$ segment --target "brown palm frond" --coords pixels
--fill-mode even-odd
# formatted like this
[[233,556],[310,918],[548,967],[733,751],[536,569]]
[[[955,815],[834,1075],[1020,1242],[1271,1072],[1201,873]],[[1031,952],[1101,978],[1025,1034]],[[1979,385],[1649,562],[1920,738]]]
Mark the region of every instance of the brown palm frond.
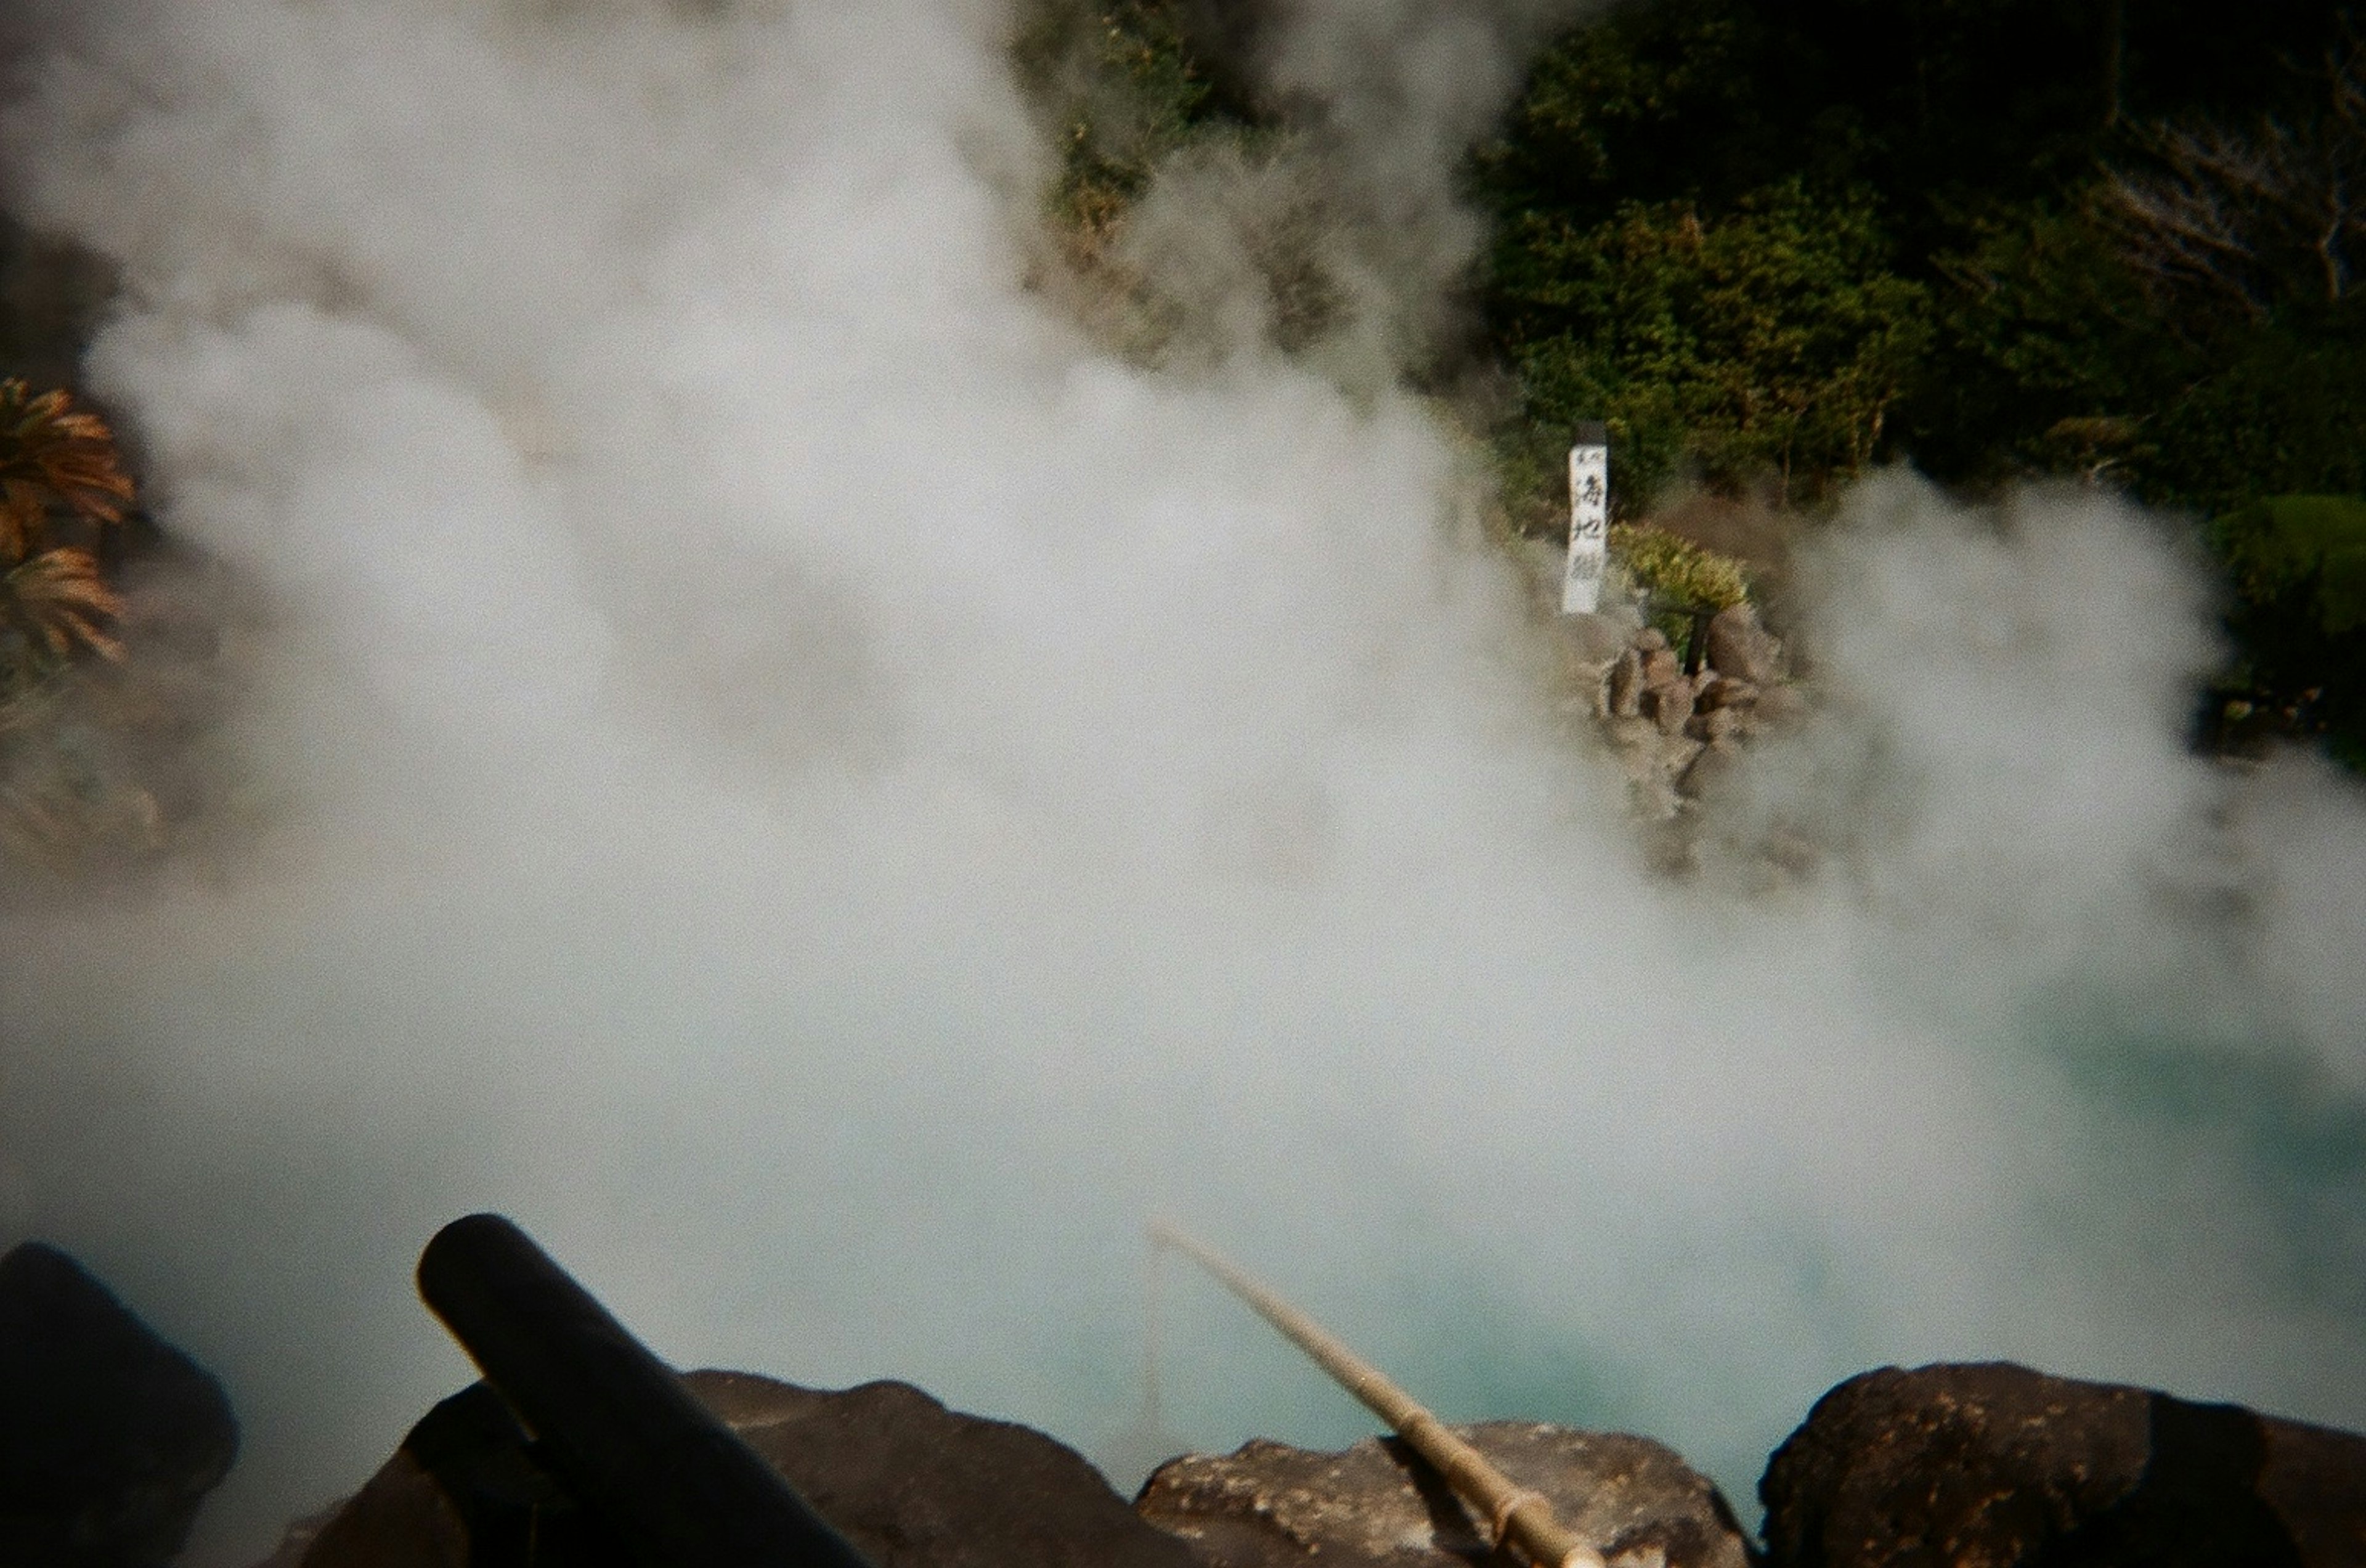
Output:
[[107,630],[107,624],[119,617],[124,604],[119,595],[105,581],[96,559],[87,550],[67,547],[48,550],[23,562],[5,576],[6,613],[28,639],[59,659],[70,656],[79,645],[112,660],[123,658],[123,645]]
[[119,524],[136,494],[133,483],[121,468],[113,432],[98,414],[75,409],[70,393],[58,389],[34,395],[21,379],[0,380],[0,507],[8,516],[0,525],[20,537],[38,527],[41,509],[51,497],[85,520],[101,525]]
[[42,536],[50,501],[49,493],[38,484],[16,479],[0,479],[0,561],[12,563],[22,560]]

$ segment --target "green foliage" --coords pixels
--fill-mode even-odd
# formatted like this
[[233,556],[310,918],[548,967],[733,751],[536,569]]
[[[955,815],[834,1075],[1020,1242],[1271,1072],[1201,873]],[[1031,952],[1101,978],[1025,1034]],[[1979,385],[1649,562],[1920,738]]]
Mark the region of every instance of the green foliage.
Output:
[[1637,590],[1661,606],[1672,609],[1724,609],[1745,601],[1749,594],[1748,574],[1741,562],[1666,530],[1650,525],[1624,525],[1612,528],[1608,541],[1611,557]]
[[1119,0],[1114,4],[1071,0],[1039,0],[1013,51],[1021,74],[1039,102],[1049,105],[1057,117],[1064,166],[1048,197],[1053,216],[1088,256],[1103,250],[1126,209],[1144,193],[1158,164],[1189,141],[1215,112],[1211,89],[1188,47],[1177,8],[1170,0]]
[[2366,491],[2366,299],[2291,303],[2259,320],[2151,293],[2124,260],[2088,201],[1998,213],[1980,222],[1965,250],[1935,258],[1945,280],[1938,294],[1936,344],[1898,414],[1899,445],[1931,472],[1957,481],[1990,482],[2018,474],[2067,474],[2124,485],[2156,505],[2206,513],[2236,509],[2266,493]]
[[1796,179],[1743,196],[1727,214],[1705,220],[1693,203],[1627,204],[1608,221],[1582,231],[1546,214],[1528,214],[1510,227],[1496,281],[1504,310],[1519,324],[1512,346],[1530,423],[1560,429],[1582,418],[1609,423],[1628,495],[1647,494],[1684,467],[1732,488],[1771,476],[1786,500],[1816,497],[1873,459],[1888,416],[1927,342],[1928,290],[1887,270],[1887,244],[1865,192],[1818,195]]
[[[1663,0],[1658,5],[1624,6],[1570,34],[1541,55],[1502,136],[1478,152],[1477,171],[1501,210],[1550,210],[1582,225],[1607,219],[1628,192],[1696,193],[1731,182],[1734,161],[1721,145],[1733,128],[1754,121],[1753,57],[1765,41],[1765,30],[1753,9],[1713,0]],[[1779,172],[1768,164],[1741,182],[1752,186]]]
[[2216,519],[2210,533],[2230,568],[2235,587],[2246,602],[2264,604],[2304,594],[2306,618],[2321,632],[2335,637],[2366,626],[2366,500],[2347,496],[2299,495],[2272,498]]
[[2355,766],[2366,761],[2366,499],[2350,496],[2298,495],[2270,498],[2214,520],[2209,536],[2227,565],[2235,597],[2227,618],[2244,653],[2220,691],[2235,716],[2286,732],[2324,734],[2337,755]]
[[2337,551],[2272,592],[2259,562],[2290,531],[2244,509],[2270,495],[2366,493],[2366,291],[2351,275],[2366,259],[2366,61],[2356,16],[2318,0],[2253,0],[2237,28],[2203,0],[1967,0],[1901,8],[1885,0],[1661,0],[1612,6],[1540,56],[1501,138],[1473,157],[1472,186],[1498,220],[1485,300],[1492,345],[1517,375],[1515,407],[1497,444],[1515,524],[1557,526],[1558,456],[1574,422],[1602,418],[1611,426],[1619,516],[1637,518],[1666,479],[1687,473],[1722,490],[1765,483],[1790,504],[1810,504],[1867,463],[1902,457],[1950,484],[1985,487],[2027,476],[2070,476],[2223,523],[2244,663],[2228,679],[2292,711],[2350,702],[2349,643],[2312,594],[2345,604]]

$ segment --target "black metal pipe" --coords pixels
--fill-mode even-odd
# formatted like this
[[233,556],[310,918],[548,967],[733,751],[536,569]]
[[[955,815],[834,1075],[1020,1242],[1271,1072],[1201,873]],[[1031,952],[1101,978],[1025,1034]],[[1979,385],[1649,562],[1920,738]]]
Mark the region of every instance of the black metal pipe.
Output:
[[582,1506],[609,1519],[648,1563],[671,1568],[871,1568],[865,1560],[792,1488],[784,1478],[692,1394],[682,1382],[517,1226],[498,1214],[479,1213],[447,1224],[423,1250],[416,1275],[421,1294],[535,1438],[535,1452]]

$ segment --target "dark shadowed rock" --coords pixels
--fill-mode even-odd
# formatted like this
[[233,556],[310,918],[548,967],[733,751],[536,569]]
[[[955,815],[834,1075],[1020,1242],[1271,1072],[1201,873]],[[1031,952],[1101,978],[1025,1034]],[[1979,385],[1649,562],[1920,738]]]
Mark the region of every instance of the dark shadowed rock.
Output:
[[2349,1568],[2366,1562],[2366,1438],[2133,1388],[2074,1382],[2001,1363],[1878,1370],[1832,1389],[1774,1457],[1761,1486],[1771,1559],[1784,1568],[1928,1568],[1977,1563],[1985,1568]]
[[[748,1374],[705,1371],[686,1375],[689,1387],[878,1568],[1194,1568],[1182,1543],[1141,1521],[1080,1455],[1024,1427],[958,1414],[907,1384],[878,1382],[837,1393],[813,1391]],[[359,1495],[317,1529],[292,1535],[275,1568],[627,1568],[593,1506],[569,1495],[545,1473],[499,1398],[481,1383],[438,1404]]]
[[[1151,1476],[1135,1506],[1144,1517],[1189,1542],[1204,1568],[1291,1568],[1309,1563],[1355,1568],[1458,1568],[1492,1559],[1493,1527],[1471,1514],[1430,1470],[1394,1439],[1366,1439],[1341,1452],[1314,1452],[1258,1440],[1225,1456],[1192,1455],[1170,1461]],[[1453,1428],[1519,1483],[1547,1495],[1562,1522],[1596,1543],[1615,1568],[1742,1568],[1750,1561],[1743,1537],[1722,1496],[1673,1451],[1649,1439],[1618,1434],[1593,1434],[1538,1424],[1498,1422]]]
[[214,1379],[150,1329],[67,1254],[43,1244],[27,1242],[0,1258],[0,1562],[17,1568],[143,1568],[166,1562],[179,1551],[203,1497],[231,1469],[238,1443],[229,1402]]
[[878,1382],[839,1393],[816,1393],[742,1374],[695,1373],[691,1385],[880,1568],[1189,1568],[1173,1541],[1144,1525],[1086,1460],[1064,1445],[1027,1427],[955,1413],[916,1388],[900,1382]]

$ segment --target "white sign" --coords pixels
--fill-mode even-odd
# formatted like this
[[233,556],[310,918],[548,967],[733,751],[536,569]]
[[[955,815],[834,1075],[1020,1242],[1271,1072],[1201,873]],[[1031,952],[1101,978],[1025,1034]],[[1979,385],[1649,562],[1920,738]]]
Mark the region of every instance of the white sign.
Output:
[[1570,453],[1571,527],[1562,605],[1563,614],[1592,613],[1597,608],[1606,564],[1608,477],[1608,449],[1605,445],[1578,445]]

